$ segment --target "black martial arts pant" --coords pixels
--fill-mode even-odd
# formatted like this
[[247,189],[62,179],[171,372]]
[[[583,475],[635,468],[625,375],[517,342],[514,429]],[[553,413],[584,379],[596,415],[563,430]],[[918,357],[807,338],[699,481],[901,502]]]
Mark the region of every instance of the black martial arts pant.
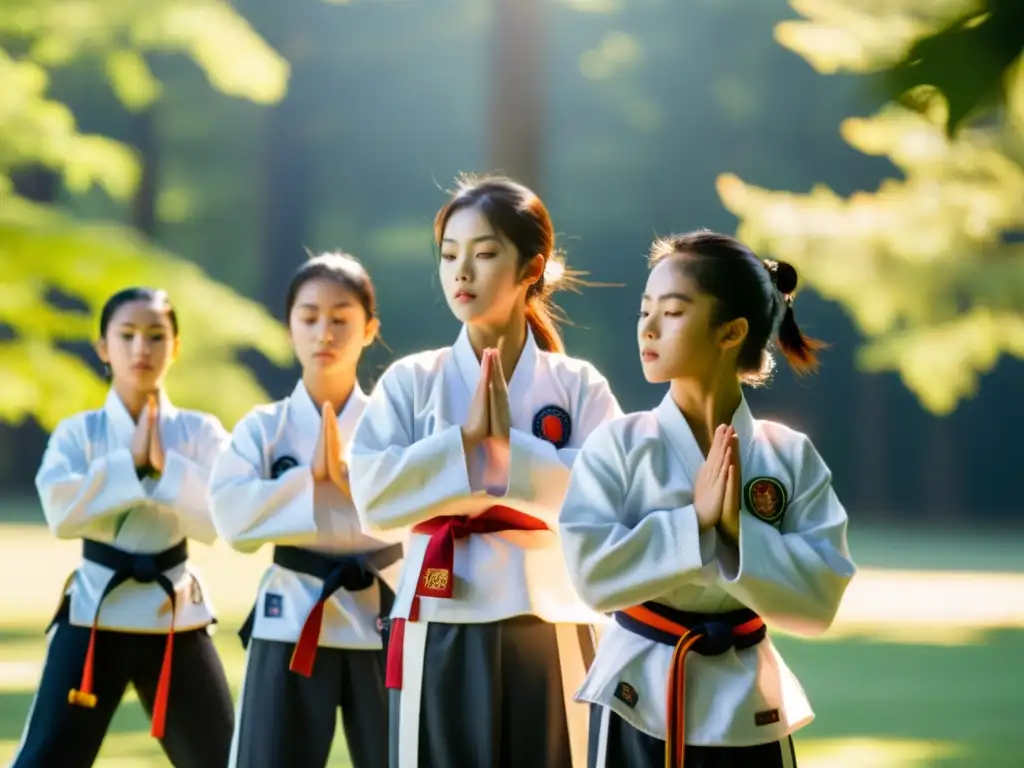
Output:
[[[430,623],[427,629],[419,721],[419,768],[570,768],[572,764],[556,626],[533,616],[522,616],[494,623],[464,624]],[[391,768],[399,767],[400,711],[401,691],[391,690]],[[585,666],[593,659],[593,647],[589,627],[580,625],[579,634]]]
[[[591,704],[588,753],[588,768],[662,768],[665,764],[665,751],[666,743],[636,729],[612,711],[609,716],[603,764],[598,765],[598,757],[602,753],[600,741],[603,707]],[[688,745],[685,749],[684,758],[686,768],[796,768],[796,759],[791,737],[782,740],[749,747],[712,747]]]
[[388,768],[387,701],[385,687],[385,656],[383,651],[318,647],[313,674],[307,678],[288,669],[295,644],[266,640],[250,639],[237,728],[230,768],[323,768],[327,763],[336,728],[337,711],[340,706],[343,727],[353,768]]
[[[90,635],[89,628],[73,626],[61,615],[52,627],[41,682],[29,712],[24,736],[11,768],[87,768],[93,765],[111,721],[129,683],[133,685],[146,712],[151,715],[166,644],[166,635],[98,631],[95,646],[93,691],[98,700],[94,709],[68,703],[69,690],[79,688]],[[175,768],[222,768],[228,761],[234,717],[230,692],[218,654],[206,628],[175,633],[170,691],[162,748]]]

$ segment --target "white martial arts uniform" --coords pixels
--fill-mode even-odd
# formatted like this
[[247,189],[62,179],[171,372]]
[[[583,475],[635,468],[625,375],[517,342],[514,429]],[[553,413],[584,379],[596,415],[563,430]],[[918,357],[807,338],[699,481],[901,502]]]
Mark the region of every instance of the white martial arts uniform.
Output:
[[[846,542],[847,515],[831,487],[831,473],[807,437],[777,423],[754,420],[744,399],[733,417],[741,452],[744,497],[738,546],[728,544],[714,528],[699,534],[693,499],[694,481],[705,459],[685,419],[669,394],[656,409],[628,415],[597,428],[577,458],[558,523],[566,561],[579,595],[597,611],[615,612],[650,601],[688,612],[715,614],[746,608],[756,611],[768,626],[808,636],[822,632],[830,626],[855,569]],[[782,740],[813,719],[812,709],[797,681],[767,638],[752,647],[715,656],[687,655],[686,745],[740,747]],[[643,637],[613,622],[603,633],[596,660],[577,698],[612,710],[635,729],[661,740],[666,738],[667,682],[674,648]],[[756,491],[765,491],[780,504],[761,503]]]
[[[146,707],[167,713],[163,746],[173,760],[224,764],[233,718],[229,689],[207,629],[214,621],[208,595],[195,568],[187,564],[187,538],[210,544],[217,537],[207,504],[208,471],[228,435],[218,420],[209,414],[178,409],[162,393],[159,398],[159,439],[165,457],[162,475],[140,477],[130,450],[137,424],[112,388],[102,409],[80,413],[61,422],[51,436],[35,481],[47,523],[58,539],[84,539],[84,563],[69,577],[50,637],[44,675],[31,710],[15,766],[90,764],[129,681],[134,684]],[[68,690],[94,677],[95,703],[88,710],[68,705]],[[167,590],[174,592],[173,686],[157,689],[161,664],[172,670],[165,637],[172,628],[172,606]],[[94,617],[97,629],[113,632],[96,635],[93,669],[83,678]],[[206,739],[205,757],[193,758],[199,739]],[[154,734],[164,729],[154,718]]]
[[539,349],[531,331],[507,386],[511,421],[508,463],[498,474],[507,480],[504,487],[485,488],[484,461],[475,462],[472,474],[467,469],[461,426],[466,422],[481,367],[464,327],[454,346],[412,355],[393,364],[379,381],[355,433],[350,450],[351,485],[356,505],[367,527],[373,530],[408,529],[436,518],[475,517],[497,504],[524,514],[549,530],[511,530],[473,534],[454,540],[453,598],[415,597],[430,535],[412,531],[392,616],[403,625],[401,656],[401,754],[397,763],[403,768],[416,764],[421,704],[428,710],[445,692],[421,689],[428,624],[479,625],[530,615],[559,626],[558,644],[565,681],[582,680],[583,670],[577,627],[603,620],[583,605],[570,584],[554,527],[573,461],[584,440],[598,425],[621,412],[605,378],[586,362]]
[[[341,706],[352,756],[359,767],[362,748],[372,749],[374,729],[380,729],[380,748],[385,750],[387,713],[382,661],[367,655],[315,651],[314,680],[300,684],[287,669],[293,648],[324,587],[324,578],[272,563],[260,582],[255,606],[242,636],[249,649],[231,764],[252,766],[304,762],[309,752],[272,752],[276,749],[329,751],[337,708]],[[400,536],[372,537],[364,534],[352,502],[331,482],[316,483],[310,468],[322,429],[321,415],[301,379],[287,399],[255,408],[235,426],[230,443],[216,461],[210,483],[211,505],[219,534],[237,551],[250,553],[269,543],[275,545],[275,559],[286,548],[301,557],[307,552],[336,558],[374,553],[399,543]],[[317,648],[342,651],[382,651],[380,623],[383,596],[388,604],[401,567],[399,558],[379,572],[386,584],[368,581],[357,588],[340,587],[325,599]],[[357,385],[337,418],[340,442],[346,445],[368,399]],[[304,706],[322,710],[330,726],[288,721],[288,712],[299,708],[297,696],[303,696]],[[369,756],[364,764],[380,764]]]

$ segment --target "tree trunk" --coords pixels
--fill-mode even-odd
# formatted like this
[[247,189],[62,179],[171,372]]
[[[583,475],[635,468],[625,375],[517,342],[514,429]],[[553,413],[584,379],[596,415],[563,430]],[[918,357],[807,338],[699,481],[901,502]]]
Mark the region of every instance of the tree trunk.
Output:
[[151,239],[156,238],[156,200],[158,191],[159,163],[157,124],[154,106],[133,115],[131,142],[139,152],[141,160],[141,178],[132,202],[131,212],[133,227]]
[[495,41],[491,75],[490,134],[489,158],[492,170],[506,173],[537,191],[542,181],[542,143],[545,108],[545,93],[543,82],[546,35],[543,12],[545,0],[494,0],[494,31]]

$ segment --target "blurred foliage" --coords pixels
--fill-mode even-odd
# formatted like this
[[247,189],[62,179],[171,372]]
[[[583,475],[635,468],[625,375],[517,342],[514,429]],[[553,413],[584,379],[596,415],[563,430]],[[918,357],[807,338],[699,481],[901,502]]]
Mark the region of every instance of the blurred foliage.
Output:
[[[997,127],[962,127],[952,139],[945,132],[950,116],[949,101],[934,87],[917,87],[910,95],[915,109],[891,103],[872,117],[844,120],[841,132],[847,143],[864,154],[886,157],[902,172],[902,178],[885,180],[875,192],[858,192],[846,198],[819,184],[807,194],[772,191],[746,184],[733,174],[720,175],[717,185],[722,202],[741,220],[738,236],[759,252],[792,262],[808,285],[846,308],[868,340],[859,353],[859,366],[870,371],[895,370],[930,412],[947,415],[976,391],[979,375],[991,371],[1002,353],[1024,358],[1024,244],[1012,242],[1005,234],[1024,229],[1024,67],[1020,58],[1006,71],[1007,119]],[[821,71],[870,71],[876,61],[890,63],[898,48],[937,24],[943,16],[962,13],[967,3],[926,0],[855,2],[800,0],[793,5],[812,20],[780,24],[776,37],[810,60]]]
[[831,74],[841,70],[880,74],[880,81],[888,97],[912,109],[928,110],[927,103],[918,103],[917,86],[926,85],[940,90],[947,100],[946,127],[950,136],[970,116],[1013,101],[1012,91],[1019,81],[1007,76],[1008,69],[1024,50],[1024,3],[1017,0],[792,0],[791,5],[807,19],[780,23],[775,29],[778,42],[804,56],[820,73]]
[[[80,134],[70,107],[48,95],[50,70],[80,58],[104,61],[106,76],[123,105],[132,111],[148,107],[161,95],[161,86],[145,62],[149,51],[190,55],[218,91],[266,104],[282,98],[287,80],[288,66],[227,3],[219,0],[33,0],[6,0],[0,10],[0,323],[10,329],[0,346],[0,419],[16,423],[32,415],[48,430],[68,414],[100,403],[106,384],[69,346],[95,338],[97,313],[108,296],[129,284],[164,286],[176,302],[185,335],[181,358],[168,380],[168,390],[181,404],[212,411],[230,424],[264,394],[256,379],[235,357],[238,350],[253,347],[280,365],[291,359],[286,333],[261,306],[216,283],[194,265],[176,258],[126,227],[79,221],[56,205],[28,200],[18,194],[13,178],[17,172],[41,168],[57,173],[68,192],[78,196],[98,187],[121,205],[131,200],[140,178],[140,161],[133,148],[105,136]],[[67,304],[80,304],[85,311],[68,310]],[[65,302],[51,301],[56,292]]]

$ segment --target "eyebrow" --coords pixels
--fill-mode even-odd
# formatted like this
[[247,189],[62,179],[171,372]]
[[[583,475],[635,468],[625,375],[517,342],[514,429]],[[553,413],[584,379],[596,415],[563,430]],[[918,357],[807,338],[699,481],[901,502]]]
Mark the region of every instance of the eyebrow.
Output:
[[133,323],[129,322],[123,322],[119,324],[121,329],[134,329],[138,327],[144,327],[150,329],[164,329],[166,326],[166,324],[160,323],[152,323],[147,326],[137,326]]
[[[346,299],[345,301],[339,302],[333,305],[332,309],[347,308],[354,306],[352,302]],[[303,309],[319,310],[320,306],[313,303],[303,303],[298,306]]]
[[[676,292],[672,293],[669,293],[659,296],[657,300],[662,301],[674,299],[690,303],[694,303],[692,297],[683,293]],[[651,296],[644,294],[642,298],[644,300],[651,300]]]
[[[469,240],[470,244],[475,244],[487,241],[492,241],[500,245],[501,243],[500,239],[494,235],[483,235]],[[457,244],[457,240],[450,238],[444,238],[442,242]]]

